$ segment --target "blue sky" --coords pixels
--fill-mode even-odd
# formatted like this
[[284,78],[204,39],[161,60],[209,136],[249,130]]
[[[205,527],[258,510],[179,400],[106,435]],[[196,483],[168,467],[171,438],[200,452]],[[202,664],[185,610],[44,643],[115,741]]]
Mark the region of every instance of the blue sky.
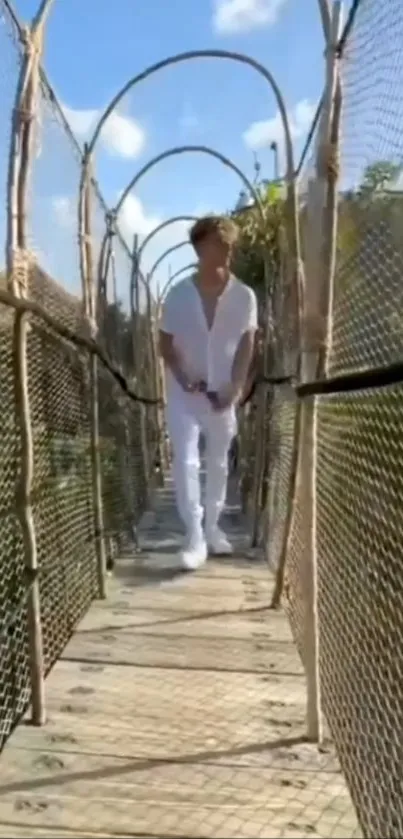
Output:
[[[265,64],[275,76],[283,92],[290,113],[297,160],[324,82],[323,39],[316,0],[178,0],[174,3],[150,0],[146,3],[135,0],[55,0],[48,22],[44,63],[50,79],[80,140],[84,140],[106,103],[128,79],[155,61],[174,53],[192,49],[216,48],[244,52]],[[117,115],[109,122],[96,154],[96,173],[106,199],[112,204],[131,177],[149,158],[177,144],[209,144],[229,157],[253,178],[253,153],[256,149],[264,177],[273,177],[273,159],[269,148],[271,140],[281,140],[276,104],[263,79],[250,69],[232,62],[206,59],[168,68],[140,85],[122,101]],[[225,210],[234,206],[241,186],[235,174],[203,155],[190,154],[163,162],[145,177],[123,208],[121,221],[126,235],[131,238],[135,229],[143,236],[156,222],[172,215]],[[38,130],[38,153],[34,173],[33,202],[35,217],[32,239],[49,266],[65,287],[77,287],[77,273],[71,268],[74,239],[74,198],[77,180],[77,164],[67,141],[49,113],[43,112]],[[161,233],[145,253],[145,270],[165,248],[186,237],[186,224]],[[14,78],[12,56],[6,82],[0,82],[0,96],[4,107],[10,104]],[[37,0],[14,0],[19,17],[28,21],[37,7]],[[190,247],[182,249],[169,261],[173,271],[193,258]],[[167,279],[168,260],[157,274],[160,285]],[[0,31],[0,53],[5,39]],[[5,144],[5,136],[0,138],[0,148]],[[119,276],[120,287],[126,278]]]

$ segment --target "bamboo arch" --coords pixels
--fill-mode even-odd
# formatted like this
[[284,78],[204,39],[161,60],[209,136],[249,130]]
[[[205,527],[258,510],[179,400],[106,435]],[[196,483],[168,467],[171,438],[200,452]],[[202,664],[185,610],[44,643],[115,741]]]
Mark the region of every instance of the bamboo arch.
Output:
[[147,281],[149,287],[155,272],[162,262],[171,254],[181,249],[186,246],[190,246],[190,242],[186,239],[166,249],[159,257],[154,263],[149,272],[147,276]]
[[[187,153],[195,153],[204,154],[217,160],[223,165],[235,173],[239,178],[250,194],[259,210],[261,218],[264,223],[264,215],[261,201],[259,193],[248,178],[238,166],[229,158],[211,147],[202,145],[184,145],[170,148],[155,156],[144,165],[127,184],[114,208],[110,211],[110,216],[116,221],[123,205],[130,192],[147,173],[157,165],[167,159]],[[107,225],[102,242],[100,252],[102,259],[105,249],[105,244],[110,234],[110,230]],[[102,271],[98,270],[98,277],[102,276]],[[139,257],[137,253],[137,264],[139,267]]]
[[113,98],[101,116],[95,128],[91,139],[87,146],[83,163],[82,184],[86,181],[88,163],[103,126],[109,116],[129,90],[148,78],[166,67],[196,59],[213,58],[228,60],[249,66],[262,76],[268,84],[275,97],[279,110],[284,130],[286,154],[287,180],[292,180],[294,176],[294,159],[290,128],[285,103],[280,89],[272,73],[262,64],[246,54],[223,50],[192,50],[170,56],[148,67],[143,71],[130,79],[118,92]]
[[141,178],[159,163],[174,156],[179,156],[183,154],[192,153],[204,154],[216,159],[223,165],[237,174],[262,213],[262,208],[261,199],[259,193],[247,176],[243,172],[230,158],[213,148],[205,145],[183,145],[170,148],[159,154],[154,157],[143,166],[130,181],[122,193],[116,206],[114,212],[118,215],[123,204],[129,194],[139,182]]
[[197,216],[193,215],[180,215],[176,216],[172,216],[158,225],[147,235],[138,249],[136,256],[139,264],[143,252],[151,240],[161,231],[167,227],[176,223],[185,222],[194,222],[197,220]]
[[[300,267],[300,241],[298,224],[294,158],[290,127],[285,102],[280,89],[272,73],[262,64],[246,54],[217,49],[219,50],[193,50],[175,54],[155,63],[127,81],[110,102],[100,117],[90,140],[86,145],[84,151],[79,189],[78,204],[79,243],[80,247],[80,266],[83,286],[86,296],[91,282],[91,259],[89,254],[91,233],[89,219],[89,212],[85,212],[88,201],[85,197],[89,187],[91,159],[94,148],[105,122],[127,92],[156,73],[170,66],[197,59],[215,58],[221,60],[227,60],[251,67],[264,78],[275,98],[279,111],[284,133],[286,160],[286,180],[288,185],[289,225],[288,235],[290,251],[295,259],[293,275],[299,320],[302,321],[302,298],[303,288]],[[92,297],[94,292],[92,278]]]

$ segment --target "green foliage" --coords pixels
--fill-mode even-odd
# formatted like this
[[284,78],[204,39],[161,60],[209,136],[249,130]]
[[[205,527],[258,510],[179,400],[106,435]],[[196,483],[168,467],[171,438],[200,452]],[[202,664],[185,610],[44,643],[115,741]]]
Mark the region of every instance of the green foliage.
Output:
[[[365,269],[365,274],[372,268],[381,276],[384,265],[384,255],[392,252],[403,256],[400,231],[403,205],[402,193],[396,188],[403,168],[401,165],[382,160],[368,166],[364,171],[361,183],[356,190],[349,190],[340,199],[337,237],[339,266],[349,266],[349,271],[342,270],[338,280],[339,285],[347,285],[351,293],[351,278],[355,274],[354,284],[366,284],[366,276],[361,276]],[[393,260],[391,264],[392,272],[399,261]]]
[[233,266],[234,271],[239,278],[252,287],[258,292],[263,293],[264,283],[264,257],[268,255],[274,270],[277,266],[279,259],[279,240],[283,224],[284,212],[284,202],[282,194],[282,188],[275,184],[259,185],[258,191],[263,212],[263,218],[259,206],[253,206],[233,215],[234,219],[239,227],[240,236]]
[[372,197],[377,193],[384,190],[393,185],[395,185],[402,171],[402,165],[393,163],[389,161],[381,160],[366,167],[361,185],[358,192],[359,198]]

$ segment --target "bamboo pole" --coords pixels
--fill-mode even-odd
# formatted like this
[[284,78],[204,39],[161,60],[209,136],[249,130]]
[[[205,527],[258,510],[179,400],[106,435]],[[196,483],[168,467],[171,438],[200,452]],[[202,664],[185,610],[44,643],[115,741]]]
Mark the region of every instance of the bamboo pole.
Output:
[[[255,429],[256,441],[254,456],[254,471],[252,488],[253,506],[253,517],[251,547],[256,548],[259,542],[262,508],[262,487],[266,446],[267,442],[265,432],[267,397],[267,392],[265,388],[261,388],[258,400]],[[270,338],[270,266],[268,254],[265,252],[264,263],[264,292],[265,296],[264,315],[263,348],[263,376],[267,378],[268,370],[268,353]]]
[[[137,382],[139,372],[141,368],[141,362],[140,349],[142,344],[139,327],[140,307],[139,266],[139,243],[138,236],[136,233],[133,240],[132,263],[132,269],[130,287],[130,300],[132,327],[132,338],[134,374]],[[145,406],[139,403],[139,416],[140,438],[142,457],[142,461],[145,483],[145,501],[148,506],[150,494],[150,467],[147,434],[147,419]]]
[[194,215],[180,215],[176,216],[173,216],[160,223],[155,227],[150,232],[143,240],[138,250],[138,262],[139,264],[144,251],[147,246],[157,234],[167,227],[177,223],[190,222],[196,222],[198,217]]
[[[118,402],[118,408],[120,416],[120,421],[119,425],[123,431],[118,440],[118,454],[120,466],[120,471],[123,481],[124,498],[128,506],[128,531],[135,544],[138,548],[138,538],[133,519],[136,508],[136,496],[133,483],[130,458],[131,442],[131,425],[127,411],[127,398],[119,397]],[[115,234],[114,217],[111,221],[111,252],[110,261],[112,277],[112,296],[113,303],[117,310],[119,302],[117,283],[116,261],[114,245]],[[112,335],[114,349],[117,351],[117,360],[120,367],[124,369],[124,350],[123,333]]]
[[165,480],[164,469],[165,461],[163,436],[164,438],[164,421],[163,412],[161,406],[161,383],[159,369],[159,356],[157,342],[156,327],[157,329],[156,317],[158,313],[158,309],[157,305],[153,308],[151,293],[149,285],[149,279],[147,276],[147,318],[149,334],[150,348],[150,356],[152,377],[154,392],[158,402],[155,413],[157,437],[157,454],[160,466],[159,476],[159,484],[163,485]]
[[[335,109],[335,96],[338,85],[338,61],[336,51],[341,29],[341,0],[335,0],[332,7],[326,55],[326,85],[324,106],[321,117],[317,155],[317,175],[314,193],[313,220],[315,224],[311,245],[316,235],[319,247],[311,253],[319,255],[307,286],[306,304],[308,320],[306,326],[306,349],[304,360],[303,379],[310,380],[323,375],[325,361],[328,324],[331,319],[329,306],[332,281],[327,250],[334,234],[334,217],[330,231],[328,226],[330,215],[325,208],[334,206],[335,190],[330,196],[329,187],[330,138]],[[324,736],[321,709],[320,671],[319,657],[320,633],[318,610],[317,502],[316,497],[317,449],[317,398],[304,400],[303,407],[304,427],[302,435],[301,458],[301,473],[304,481],[303,486],[304,502],[310,511],[311,525],[309,535],[305,542],[302,586],[306,609],[305,615],[304,662],[307,680],[307,717],[308,735],[310,739],[320,742]]]
[[[291,534],[291,523],[293,515],[294,502],[288,507],[286,530],[287,534],[281,555],[276,577],[276,581],[271,603],[271,608],[278,608],[280,604],[284,583],[285,566]],[[295,344],[302,347],[302,332],[308,322],[306,294],[303,265],[301,258],[297,270],[300,276],[299,325],[299,337]],[[286,246],[284,265],[285,270],[284,285],[286,289],[292,288],[294,271],[294,267],[292,263],[294,258],[292,252],[290,257],[290,249]],[[320,11],[322,20],[325,41],[327,42],[329,33],[330,15],[328,4],[328,0],[319,0]],[[290,485],[296,487],[298,469],[297,458],[293,456]],[[323,97],[314,119],[314,124],[317,125],[322,112],[323,102]],[[298,430],[300,426],[300,406],[297,404],[295,424]],[[291,206],[295,207],[295,196],[291,197]],[[300,361],[303,355],[299,350]],[[311,254],[308,247],[308,258]],[[294,454],[298,447],[294,446]],[[297,429],[297,438],[300,433]],[[301,369],[299,369],[299,377],[301,374]]]
[[[33,158],[33,129],[37,109],[40,65],[43,41],[43,30],[46,14],[50,3],[42,2],[39,10],[30,27],[20,32],[24,50],[16,94],[9,156],[7,222],[7,242],[6,246],[8,289],[18,299],[27,297],[30,265],[27,249],[27,212],[28,184]],[[44,677],[44,663],[36,537],[32,503],[32,488],[34,469],[34,456],[28,375],[27,350],[28,322],[23,309],[15,310],[13,333],[14,384],[16,421],[20,429],[21,446],[16,491],[16,505],[23,538],[26,582],[28,586],[27,597],[27,611],[32,721],[33,725],[43,725],[46,718],[46,707]]]
[[[331,318],[330,314],[332,279],[334,268],[335,226],[336,222],[333,154],[330,155],[330,127],[335,119],[339,126],[340,97],[337,52],[341,18],[341,1],[335,0],[331,13],[327,0],[319,0],[326,45],[326,87],[318,132],[319,138],[317,150],[317,179],[309,184],[308,213],[311,234],[307,249],[307,282],[305,288],[302,328],[301,380],[314,379],[327,362],[326,333],[331,331]],[[293,462],[292,481],[295,487],[294,510],[299,496],[304,504],[304,521],[306,525],[303,554],[300,558],[300,571],[305,609],[302,645],[304,666],[307,682],[307,733],[310,740],[320,742],[323,736],[320,691],[317,569],[316,500],[317,424],[317,399],[307,399],[297,404],[298,458]],[[274,608],[279,605],[284,583],[285,565],[293,533],[292,518],[287,524],[286,547],[281,556],[272,603]],[[327,221],[331,220],[332,232],[330,238],[324,227],[326,205],[328,209]]]
[[[324,309],[324,302],[329,300],[329,268],[323,258],[323,244],[327,238],[324,229],[324,217],[325,198],[328,189],[327,168],[323,158],[329,154],[329,131],[334,108],[337,79],[337,65],[336,48],[340,31],[341,3],[337,0],[332,8],[327,51],[326,85],[324,106],[321,117],[317,155],[317,181],[311,185],[309,197],[309,210],[311,235],[308,247],[308,278],[305,297],[303,345],[301,380],[310,380],[317,377],[326,339],[326,325],[328,314]],[[303,633],[302,643],[303,661],[307,682],[307,733],[309,739],[320,743],[323,737],[323,725],[321,707],[319,657],[319,630],[317,576],[316,490],[317,438],[317,399],[303,400],[300,412],[300,438],[299,457],[297,469],[300,497],[303,501],[305,530],[299,565],[304,604]]]
[[[90,414],[91,436],[91,455],[95,530],[98,586],[98,595],[103,600],[106,596],[106,575],[107,569],[104,530],[102,491],[102,483],[99,438],[99,406],[98,383],[98,360],[95,355],[91,355],[89,361],[91,410]],[[91,216],[91,169],[87,159],[88,150],[84,149],[84,158],[86,165],[86,176],[83,194],[80,239],[82,257],[81,261],[84,308],[84,315],[91,335],[94,341],[97,333],[96,300],[95,287],[93,268],[93,254]]]

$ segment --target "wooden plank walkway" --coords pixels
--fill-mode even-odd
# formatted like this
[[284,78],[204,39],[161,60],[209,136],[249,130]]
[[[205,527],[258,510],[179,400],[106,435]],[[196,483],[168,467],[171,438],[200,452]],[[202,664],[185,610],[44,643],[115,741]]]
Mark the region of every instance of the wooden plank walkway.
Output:
[[141,530],[143,554],[120,559],[106,601],[94,603],[47,682],[48,723],[40,730],[21,723],[0,758],[0,837],[26,837],[288,837],[347,837],[360,836],[350,799],[331,748],[319,750],[304,741],[305,691],[303,675],[284,613],[268,611],[272,581],[264,564],[245,559],[245,542],[237,509],[228,509],[225,522],[237,545],[237,555],[230,560],[210,560],[201,572],[184,576],[175,566],[178,530],[170,484],[157,497],[154,510],[145,517]]

